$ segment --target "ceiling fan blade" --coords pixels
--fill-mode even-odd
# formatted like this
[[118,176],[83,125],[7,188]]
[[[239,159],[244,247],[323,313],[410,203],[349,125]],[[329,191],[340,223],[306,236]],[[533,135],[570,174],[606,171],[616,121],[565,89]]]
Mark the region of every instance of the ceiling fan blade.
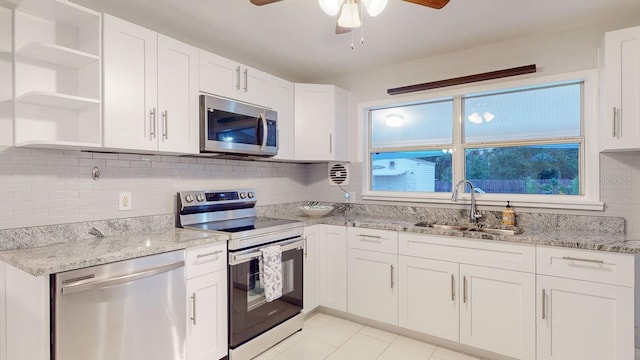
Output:
[[424,6],[436,9],[440,9],[447,5],[450,0],[404,0],[404,1]]
[[260,6],[269,4],[277,2],[282,0],[250,0],[251,3],[255,5]]

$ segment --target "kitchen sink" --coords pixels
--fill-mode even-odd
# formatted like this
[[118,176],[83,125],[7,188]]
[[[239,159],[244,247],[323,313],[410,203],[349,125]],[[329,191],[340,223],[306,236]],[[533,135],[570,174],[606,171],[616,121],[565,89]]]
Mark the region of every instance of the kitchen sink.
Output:
[[415,224],[415,226],[425,227],[429,227],[440,230],[461,230],[459,231],[465,230],[469,227],[468,226],[459,224],[443,224],[427,222],[426,221],[424,222],[420,222]]
[[514,235],[522,233],[523,232],[519,229],[509,229],[489,228],[479,228],[475,229],[468,229],[471,231],[477,231],[491,234],[500,235]]
[[469,225],[461,224],[441,224],[424,221],[414,224],[415,226],[426,227],[430,227],[434,229],[443,230],[454,230],[461,231],[480,232],[497,235],[515,235],[523,233],[522,229],[514,227],[503,228],[497,227],[486,227],[481,224],[477,225],[473,224]]

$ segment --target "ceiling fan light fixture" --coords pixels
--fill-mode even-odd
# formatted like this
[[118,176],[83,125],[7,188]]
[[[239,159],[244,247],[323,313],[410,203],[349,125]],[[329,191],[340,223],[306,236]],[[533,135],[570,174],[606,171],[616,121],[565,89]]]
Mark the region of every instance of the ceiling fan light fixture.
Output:
[[343,0],[318,0],[318,2],[321,8],[326,14],[330,16],[334,16],[338,14]]
[[347,28],[356,28],[361,26],[359,11],[359,5],[357,0],[346,0],[342,6],[339,17],[337,22],[339,26]]
[[369,15],[369,16],[374,17],[380,14],[385,8],[387,6],[388,0],[361,0],[365,6]]

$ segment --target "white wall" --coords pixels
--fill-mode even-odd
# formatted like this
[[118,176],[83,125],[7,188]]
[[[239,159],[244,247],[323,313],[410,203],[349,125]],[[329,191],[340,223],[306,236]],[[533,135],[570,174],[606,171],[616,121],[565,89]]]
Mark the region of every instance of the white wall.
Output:
[[[0,229],[20,227],[160,214],[170,214],[176,212],[175,194],[182,190],[225,189],[244,187],[256,188],[259,206],[306,200],[306,165],[272,162],[244,161],[172,156],[118,154],[5,147],[0,149]],[[132,192],[132,211],[118,211],[118,192]],[[92,180],[91,173],[92,166],[98,166],[102,175],[99,180]]]

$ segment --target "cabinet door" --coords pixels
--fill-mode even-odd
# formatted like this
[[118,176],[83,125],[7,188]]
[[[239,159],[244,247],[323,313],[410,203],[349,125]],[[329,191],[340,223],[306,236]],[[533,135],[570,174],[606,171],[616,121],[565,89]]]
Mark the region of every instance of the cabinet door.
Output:
[[304,276],[303,289],[303,309],[304,313],[308,313],[315,309],[319,304],[319,283],[318,258],[317,247],[319,243],[319,232],[321,226],[317,225],[315,226],[305,227],[304,232],[305,240],[304,263],[303,272]]
[[605,100],[602,111],[604,116],[603,143],[604,150],[640,149],[640,97],[640,26],[606,33],[604,41],[604,94]]
[[103,121],[104,133],[103,143],[105,147],[112,148],[140,150],[157,150],[157,123],[158,119],[157,98],[157,33],[139,26],[108,15],[104,13],[103,36],[104,96],[104,117]]
[[348,249],[348,309],[350,313],[394,325],[398,325],[398,302],[397,255],[376,252],[356,249]]
[[459,313],[458,274],[458,263],[432,260],[406,256],[399,256],[398,282],[399,296],[399,326],[424,333],[455,341],[459,341]]
[[199,152],[199,110],[198,87],[198,49],[192,46],[159,34],[158,39],[158,111],[159,121],[158,128],[159,132],[158,136],[160,140],[158,146],[159,150],[171,152],[190,153],[194,154]]
[[200,360],[219,359],[227,355],[227,278],[225,269],[188,280],[186,285],[188,310],[186,346],[187,352],[187,360]]
[[287,160],[294,160],[294,86],[291,82],[275,77],[271,77],[271,84],[269,92],[273,109],[277,112],[278,138],[278,154],[273,158]]
[[590,360],[613,359],[634,359],[634,288],[601,284],[584,281],[538,275],[537,280],[537,297],[540,301],[537,308],[537,317],[538,359],[569,360],[573,359]]
[[535,359],[535,274],[460,264],[460,292],[462,296],[460,308],[460,343],[484,349],[520,359]]
[[235,99],[237,99],[240,93],[241,75],[241,66],[236,62],[206,51],[200,50],[199,53],[199,85],[200,91],[219,96]]
[[242,94],[240,99],[246,102],[256,104],[265,107],[272,108],[273,106],[270,101],[269,92],[270,75],[254,68],[243,66],[242,82],[241,87]]
[[296,159],[301,160],[333,160],[334,141],[333,126],[335,120],[334,87],[329,85],[301,84],[295,84],[295,151]]
[[320,305],[333,309],[345,312],[347,311],[347,245],[346,227],[338,226],[322,225],[322,229],[318,243],[318,261],[320,301]]

